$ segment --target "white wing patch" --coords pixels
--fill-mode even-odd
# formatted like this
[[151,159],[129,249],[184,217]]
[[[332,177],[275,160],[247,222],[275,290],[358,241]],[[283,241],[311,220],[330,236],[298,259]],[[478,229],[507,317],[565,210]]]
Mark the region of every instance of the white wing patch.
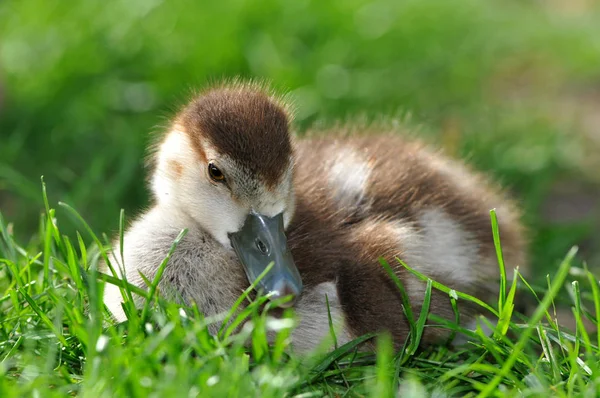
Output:
[[454,280],[468,283],[474,281],[474,273],[472,268],[476,266],[478,255],[478,247],[470,233],[464,230],[459,223],[454,220],[442,210],[438,209],[431,209],[422,213],[419,220],[424,232],[424,239],[427,246],[426,258],[427,262],[436,266],[439,271],[443,271],[452,277]]
[[334,199],[343,207],[348,207],[357,206],[361,201],[365,194],[371,170],[369,163],[366,159],[354,150],[349,148],[341,148],[338,152],[331,164],[329,171],[328,180]]
[[[452,287],[474,283],[476,279],[476,273],[474,269],[478,265],[479,258],[477,244],[471,235],[441,209],[429,209],[419,215],[417,222],[420,227],[405,223],[397,223],[391,227],[397,237],[402,254],[401,258],[408,265],[413,268],[437,281],[448,284]],[[407,289],[411,295],[420,296],[423,291],[422,283],[408,283]]]

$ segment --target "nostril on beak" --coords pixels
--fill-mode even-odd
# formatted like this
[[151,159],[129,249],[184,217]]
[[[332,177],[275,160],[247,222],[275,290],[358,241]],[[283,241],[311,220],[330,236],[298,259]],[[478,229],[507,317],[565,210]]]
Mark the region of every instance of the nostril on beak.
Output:
[[273,294],[272,298],[276,299],[289,296],[293,296],[290,300],[280,304],[279,306],[282,308],[288,308],[292,307],[295,303],[297,299],[297,295],[298,293],[296,289],[286,281],[280,281],[275,285],[275,289],[273,290]]
[[256,246],[260,253],[264,255],[268,255],[269,254],[269,250],[267,245],[261,240],[257,238],[255,241]]

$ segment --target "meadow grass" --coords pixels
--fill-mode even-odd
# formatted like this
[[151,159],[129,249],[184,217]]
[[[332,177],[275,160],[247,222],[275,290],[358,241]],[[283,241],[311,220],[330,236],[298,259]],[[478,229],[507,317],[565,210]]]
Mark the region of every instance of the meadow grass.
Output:
[[[498,303],[489,305],[463,293],[452,290],[401,264],[426,283],[424,302],[420,313],[414,313],[403,293],[405,316],[410,323],[410,334],[403,347],[395,353],[388,335],[368,335],[329,351],[323,350],[304,356],[294,354],[289,337],[295,321],[292,309],[280,320],[267,315],[271,303],[263,296],[250,302],[247,289],[229,313],[206,319],[196,307],[186,308],[161,300],[157,294],[158,277],[148,281],[148,290],[142,290],[98,271],[98,260],[106,258],[107,236],[98,237],[73,208],[61,203],[60,218],[43,193],[46,207],[40,223],[39,240],[25,247],[13,240],[12,227],[0,215],[0,397],[47,397],[71,395],[92,397],[213,396],[307,397],[320,396],[520,396],[596,396],[599,392],[600,337],[585,330],[584,321],[593,324],[596,331],[600,312],[600,289],[597,278],[585,269],[574,266],[575,248],[568,253],[544,289],[533,289],[517,271],[513,280],[507,280],[501,252],[501,244],[494,211],[490,220],[497,245],[500,273]],[[476,330],[466,330],[456,323],[428,314],[429,300],[433,288],[446,292],[459,319],[459,309],[466,301],[479,305],[486,316],[480,318]],[[100,299],[106,282],[123,287],[127,298],[134,293],[145,297],[145,303],[139,311],[127,300],[124,305],[129,318],[126,323],[114,324]],[[453,346],[450,342],[432,347],[420,347],[422,333],[432,323],[468,337],[469,343]],[[575,332],[564,331],[557,323],[553,309],[558,298],[567,296],[577,325]],[[525,287],[518,299],[528,294],[538,303],[527,317],[514,313],[518,281]],[[68,222],[66,213],[82,232],[70,237],[61,233],[62,224]],[[359,345],[366,340],[375,341],[376,353],[360,352]],[[216,335],[209,334],[208,324],[222,325]],[[267,330],[277,333],[273,343],[267,344]],[[233,333],[234,327],[245,321],[240,333]],[[402,282],[395,277],[398,288],[403,291]],[[246,306],[240,312],[235,309],[243,302]],[[390,264],[382,263],[392,276]],[[177,239],[171,249],[176,250]]]
[[[575,219],[571,225],[556,225],[544,211],[548,200],[564,181],[598,187],[598,158],[597,121],[600,50],[600,7],[594,1],[438,0],[317,0],[207,1],[172,0],[56,2],[45,0],[5,0],[0,5],[0,209],[14,223],[17,239],[25,243],[36,230],[41,203],[37,181],[42,173],[52,188],[50,197],[73,204],[96,231],[117,231],[120,208],[131,214],[149,202],[143,164],[144,150],[152,139],[150,132],[162,132],[179,105],[187,101],[190,91],[200,89],[213,79],[239,77],[271,79],[275,88],[290,92],[297,109],[294,126],[300,133],[317,122],[347,120],[362,114],[368,120],[407,114],[411,125],[420,126],[421,137],[489,173],[517,195],[530,231],[533,265],[542,275],[552,271],[571,246],[579,243],[584,256],[594,268],[600,244],[592,230],[600,221]],[[62,233],[74,234],[73,225],[63,222]]]
[[[5,219],[0,222],[0,397],[85,395],[90,396],[194,396],[393,395],[399,388],[406,395],[597,395],[599,287],[583,260],[598,274],[599,221],[590,212],[564,222],[551,219],[563,208],[551,204],[557,192],[567,204],[590,186],[592,199],[597,197],[599,159],[597,118],[600,51],[600,6],[594,2],[572,2],[407,0],[295,1],[111,1],[60,2],[7,0],[0,3],[0,213]],[[455,324],[404,307],[412,332],[403,350],[394,353],[386,337],[376,338],[377,354],[358,353],[352,345],[302,358],[289,353],[288,340],[293,314],[284,322],[274,322],[260,309],[262,302],[252,303],[242,315],[252,322],[237,336],[227,326],[214,338],[205,325],[225,319],[204,319],[196,308],[184,309],[152,299],[138,312],[127,302],[128,323],[112,324],[99,299],[106,283],[120,283],[112,276],[98,273],[97,263],[105,254],[108,238],[99,232],[124,230],[123,207],[129,215],[149,201],[144,185],[143,149],[151,139],[147,131],[161,131],[168,118],[193,90],[221,76],[265,77],[290,94],[298,107],[294,127],[300,134],[313,124],[362,117],[370,121],[382,115],[409,128],[418,127],[419,137],[489,173],[515,194],[529,228],[532,280],[517,280],[526,290],[517,295],[514,281],[500,278],[498,300],[484,309],[489,316],[480,323],[494,332],[460,330]],[[434,321],[473,340],[465,347],[418,348],[427,321]],[[454,309],[474,299],[431,281],[427,289],[445,291]],[[576,328],[570,332],[557,327],[555,307],[570,307]],[[50,184],[50,203],[63,199],[84,216],[65,205],[56,208],[40,195],[37,180],[42,173]],[[516,314],[514,305],[524,298],[537,303],[526,318]],[[149,280],[153,295],[125,285],[124,292],[156,297],[156,280]],[[269,328],[279,331],[279,339],[269,348],[264,337]],[[498,255],[500,271],[513,268]],[[581,256],[568,250],[581,242]],[[244,320],[230,314],[230,325]],[[502,243],[495,232],[498,254]]]

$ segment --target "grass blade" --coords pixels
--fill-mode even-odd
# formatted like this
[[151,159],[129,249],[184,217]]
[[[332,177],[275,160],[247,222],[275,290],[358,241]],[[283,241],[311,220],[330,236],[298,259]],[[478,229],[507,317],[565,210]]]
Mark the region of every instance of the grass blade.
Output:
[[161,263],[156,273],[148,290],[148,294],[142,312],[141,319],[146,320],[159,283],[162,277],[165,268],[174,252],[181,241],[186,235],[188,231],[187,229],[183,229],[178,235],[175,239],[170,248],[166,256]]
[[500,271],[500,288],[498,300],[498,310],[500,314],[502,314],[506,298],[506,283],[507,279],[505,266],[501,244],[497,217],[495,209],[490,210],[490,214],[492,226],[493,238],[498,264]]
[[479,397],[485,397],[490,396],[501,382],[503,378],[508,376],[511,368],[517,360],[536,325],[541,321],[545,313],[552,303],[566,279],[568,275],[571,264],[577,252],[577,248],[572,248],[567,255],[561,264],[553,281],[551,288],[546,294],[541,304],[536,310],[529,321],[528,326],[521,334],[512,352],[503,365],[500,372],[496,375],[486,387],[480,392]]

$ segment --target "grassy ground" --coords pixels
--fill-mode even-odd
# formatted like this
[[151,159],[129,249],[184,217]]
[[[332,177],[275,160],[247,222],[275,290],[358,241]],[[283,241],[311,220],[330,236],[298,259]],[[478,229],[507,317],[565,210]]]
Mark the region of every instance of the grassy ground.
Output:
[[[572,245],[585,243],[581,249],[598,259],[596,230],[600,229],[600,212],[595,203],[589,203],[599,192],[600,123],[598,119],[600,76],[600,12],[594,2],[556,0],[540,6],[534,2],[466,0],[455,4],[443,0],[295,2],[268,0],[256,4],[240,0],[194,4],[185,1],[153,2],[112,1],[109,7],[101,0],[92,0],[78,5],[40,0],[1,2],[0,7],[0,61],[0,205],[7,218],[14,222],[17,236],[26,241],[37,227],[40,202],[38,177],[45,175],[51,199],[66,201],[80,210],[96,231],[115,231],[121,207],[130,215],[147,202],[143,165],[144,149],[152,131],[159,131],[176,104],[183,102],[189,90],[217,77],[238,75],[271,78],[277,87],[291,90],[299,109],[296,126],[301,130],[318,120],[335,120],[348,117],[407,114],[430,141],[492,173],[516,193],[525,208],[532,235],[535,262],[546,271],[552,270]],[[565,196],[585,213],[557,225],[549,199]]]
[[[78,209],[99,237],[119,230],[119,210],[124,207],[129,218],[145,203],[143,158],[150,131],[159,131],[176,104],[181,103],[191,89],[215,77],[236,75],[271,78],[277,88],[290,89],[299,109],[295,128],[300,131],[316,122],[350,118],[402,117],[420,130],[424,138],[488,172],[509,188],[525,210],[525,221],[530,228],[533,280],[538,297],[580,314],[587,326],[597,330],[598,304],[586,266],[597,274],[600,267],[600,118],[600,10],[595,2],[586,0],[453,2],[441,0],[260,1],[187,2],[183,1],[90,1],[80,2],[0,1],[0,213],[4,219],[0,249],[0,375],[0,397],[87,391],[87,395],[146,395],[147,391],[175,392],[167,389],[216,393],[228,388],[231,395],[272,395],[309,393],[378,395],[397,389],[399,374],[404,392],[439,391],[454,395],[482,391],[492,379],[514,393],[519,390],[535,395],[583,393],[585,385],[592,397],[599,358],[596,337],[587,338],[583,329],[572,328],[574,335],[560,334],[541,307],[529,320],[516,318],[492,338],[477,335],[468,350],[441,348],[393,355],[382,341],[378,357],[339,353],[334,357],[289,358],[280,352],[284,342],[267,352],[260,337],[266,319],[255,316],[255,346],[248,357],[234,336],[208,337],[202,322],[181,318],[174,308],[148,312],[125,326],[103,328],[94,268],[100,252],[94,240],[70,212],[59,206],[51,217],[40,196],[39,176],[44,174],[52,206],[62,200]],[[581,247],[578,255],[560,266],[573,244]],[[546,275],[556,279],[549,289]],[[487,391],[502,394],[503,388]]]
[[[107,316],[100,297],[105,283],[115,283],[114,279],[97,273],[99,257],[105,257],[103,238],[98,238],[70,206],[60,205],[80,221],[84,233],[75,240],[61,234],[61,220],[55,218],[55,210],[48,207],[39,232],[45,238],[34,247],[24,248],[15,242],[8,226],[0,219],[4,294],[0,299],[2,322],[0,330],[0,397],[83,395],[91,397],[132,396],[255,396],[266,397],[293,396],[303,397],[322,396],[434,396],[514,396],[596,396],[599,392],[600,336],[587,334],[585,322],[597,330],[600,313],[600,285],[590,271],[573,266],[575,250],[570,251],[544,289],[528,292],[539,304],[529,319],[513,314],[516,282],[501,278],[501,291],[497,305],[482,307],[488,318],[482,318],[476,330],[470,331],[428,315],[428,304],[432,289],[445,291],[458,308],[474,298],[446,288],[422,276],[428,282],[422,312],[415,314],[408,310],[406,314],[411,323],[411,333],[403,349],[394,354],[387,336],[365,336],[329,352],[317,352],[300,358],[288,349],[290,331],[295,322],[291,311],[282,319],[271,318],[261,308],[266,298],[255,299],[237,318],[228,313],[221,319],[205,319],[196,308],[182,308],[154,299],[156,294],[140,292],[148,299],[141,311],[130,311],[128,323],[115,325]],[[442,346],[419,350],[419,340],[429,320],[438,321],[454,332],[466,334],[471,342],[463,346]],[[567,288],[576,325],[574,333],[561,330],[556,323],[555,301]],[[368,339],[377,339],[377,355],[359,353],[356,345]],[[210,336],[206,325],[216,322],[222,326],[218,336]],[[277,331],[275,344],[267,346],[266,330]],[[239,334],[231,334],[232,326],[250,319]],[[154,292],[158,280],[149,281],[149,291]],[[481,326],[494,329],[492,336],[483,332]],[[139,291],[124,285],[128,294]],[[500,261],[501,275],[506,266]],[[248,300],[244,293],[239,301]]]

